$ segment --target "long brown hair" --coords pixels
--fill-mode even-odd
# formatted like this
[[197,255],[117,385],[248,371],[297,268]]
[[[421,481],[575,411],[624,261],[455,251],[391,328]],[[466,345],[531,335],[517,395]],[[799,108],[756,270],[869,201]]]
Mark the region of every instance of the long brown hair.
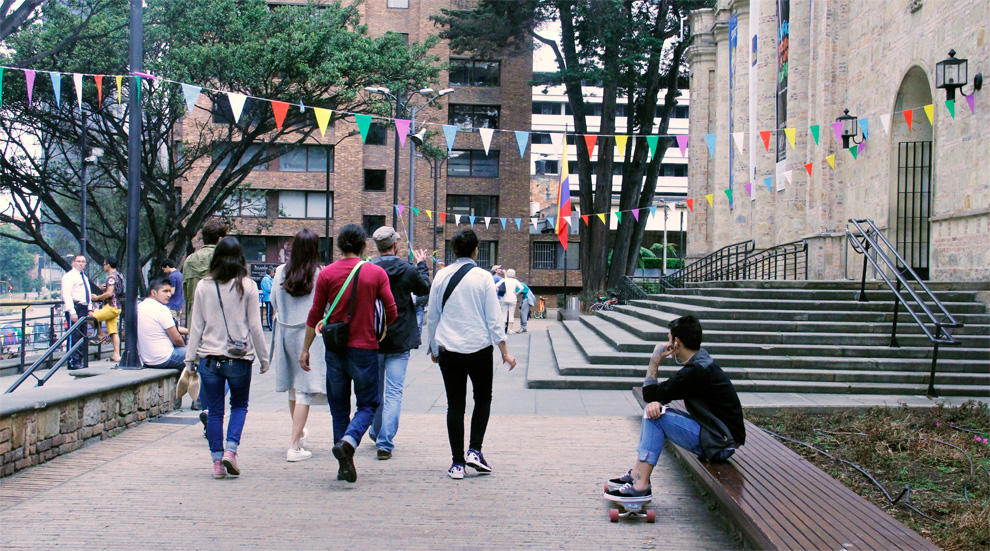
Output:
[[232,280],[236,280],[234,285],[238,292],[239,297],[243,298],[244,294],[243,279],[248,276],[248,272],[242,248],[238,240],[230,235],[221,239],[217,244],[212,257],[209,268],[209,274],[216,282],[223,283]]
[[291,243],[291,250],[289,260],[284,269],[284,279],[282,286],[290,296],[297,297],[308,295],[312,290],[315,283],[316,274],[319,263],[319,236],[311,230],[303,229],[295,235]]

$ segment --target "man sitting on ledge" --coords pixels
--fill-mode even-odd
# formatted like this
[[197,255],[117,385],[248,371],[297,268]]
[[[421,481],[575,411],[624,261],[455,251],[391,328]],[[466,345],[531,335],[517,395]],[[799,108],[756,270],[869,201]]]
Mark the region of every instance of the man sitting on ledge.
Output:
[[[740,402],[732,383],[707,352],[701,348],[702,328],[698,319],[691,315],[672,320],[669,325],[669,342],[656,345],[650,361],[643,387],[643,397],[647,403],[642,424],[640,441],[637,448],[638,457],[634,467],[624,475],[609,481],[606,497],[615,502],[636,501],[652,497],[650,477],[662,451],[665,438],[670,438],[674,444],[693,453],[703,460],[724,461],[731,457],[737,447],[745,443],[745,430]],[[656,377],[659,364],[669,356],[684,367],[659,385]],[[664,407],[668,402],[683,399],[688,412]]]
[[137,308],[138,351],[144,366],[150,368],[183,369],[186,351],[185,344],[181,335],[188,334],[188,330],[177,326],[167,305],[174,291],[170,281],[160,277],[150,283],[149,297],[143,300]]

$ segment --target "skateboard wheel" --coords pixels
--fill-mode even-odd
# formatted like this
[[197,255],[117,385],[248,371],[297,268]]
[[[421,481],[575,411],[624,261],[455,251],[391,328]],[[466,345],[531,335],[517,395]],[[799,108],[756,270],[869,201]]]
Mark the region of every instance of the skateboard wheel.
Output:
[[656,519],[656,513],[654,510],[650,510],[646,512],[646,521],[649,523],[655,523]]
[[606,493],[607,494],[609,490],[609,487],[607,483],[605,483],[603,489],[604,493]]
[[618,522],[619,518],[619,511],[616,509],[611,509],[610,512],[610,521],[614,523]]

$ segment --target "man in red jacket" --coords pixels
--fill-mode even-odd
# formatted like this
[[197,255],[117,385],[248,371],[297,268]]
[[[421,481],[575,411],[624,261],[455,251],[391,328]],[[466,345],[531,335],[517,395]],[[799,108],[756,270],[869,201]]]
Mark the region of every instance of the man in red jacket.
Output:
[[[353,461],[354,452],[372,422],[379,403],[378,380],[378,341],[375,329],[375,302],[380,299],[385,309],[386,325],[392,324],[398,315],[386,272],[375,264],[363,262],[357,275],[357,289],[353,315],[348,317],[352,292],[350,286],[341,293],[344,282],[359,263],[368,237],[361,226],[350,224],[343,227],[338,235],[337,244],[344,258],[322,269],[316,280],[313,306],[309,313],[303,349],[299,359],[301,369],[309,371],[309,349],[316,336],[316,328],[321,322],[327,309],[340,293],[340,298],[327,323],[350,321],[347,348],[341,352],[326,351],[327,379],[327,392],[332,418],[335,445],[332,450],[339,463],[338,479],[354,483],[357,477]],[[352,419],[350,415],[351,386],[353,382],[357,410]]]

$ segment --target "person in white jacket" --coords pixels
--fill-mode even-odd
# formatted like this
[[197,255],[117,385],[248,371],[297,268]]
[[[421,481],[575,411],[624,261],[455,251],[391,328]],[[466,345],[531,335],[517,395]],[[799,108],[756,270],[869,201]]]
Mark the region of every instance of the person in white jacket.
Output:
[[516,273],[514,269],[508,269],[505,273],[505,278],[500,281],[497,285],[497,290],[500,297],[501,317],[504,321],[505,331],[511,334],[515,332],[509,330],[512,325],[517,302],[517,295],[522,292],[524,287],[522,283],[515,279]]

